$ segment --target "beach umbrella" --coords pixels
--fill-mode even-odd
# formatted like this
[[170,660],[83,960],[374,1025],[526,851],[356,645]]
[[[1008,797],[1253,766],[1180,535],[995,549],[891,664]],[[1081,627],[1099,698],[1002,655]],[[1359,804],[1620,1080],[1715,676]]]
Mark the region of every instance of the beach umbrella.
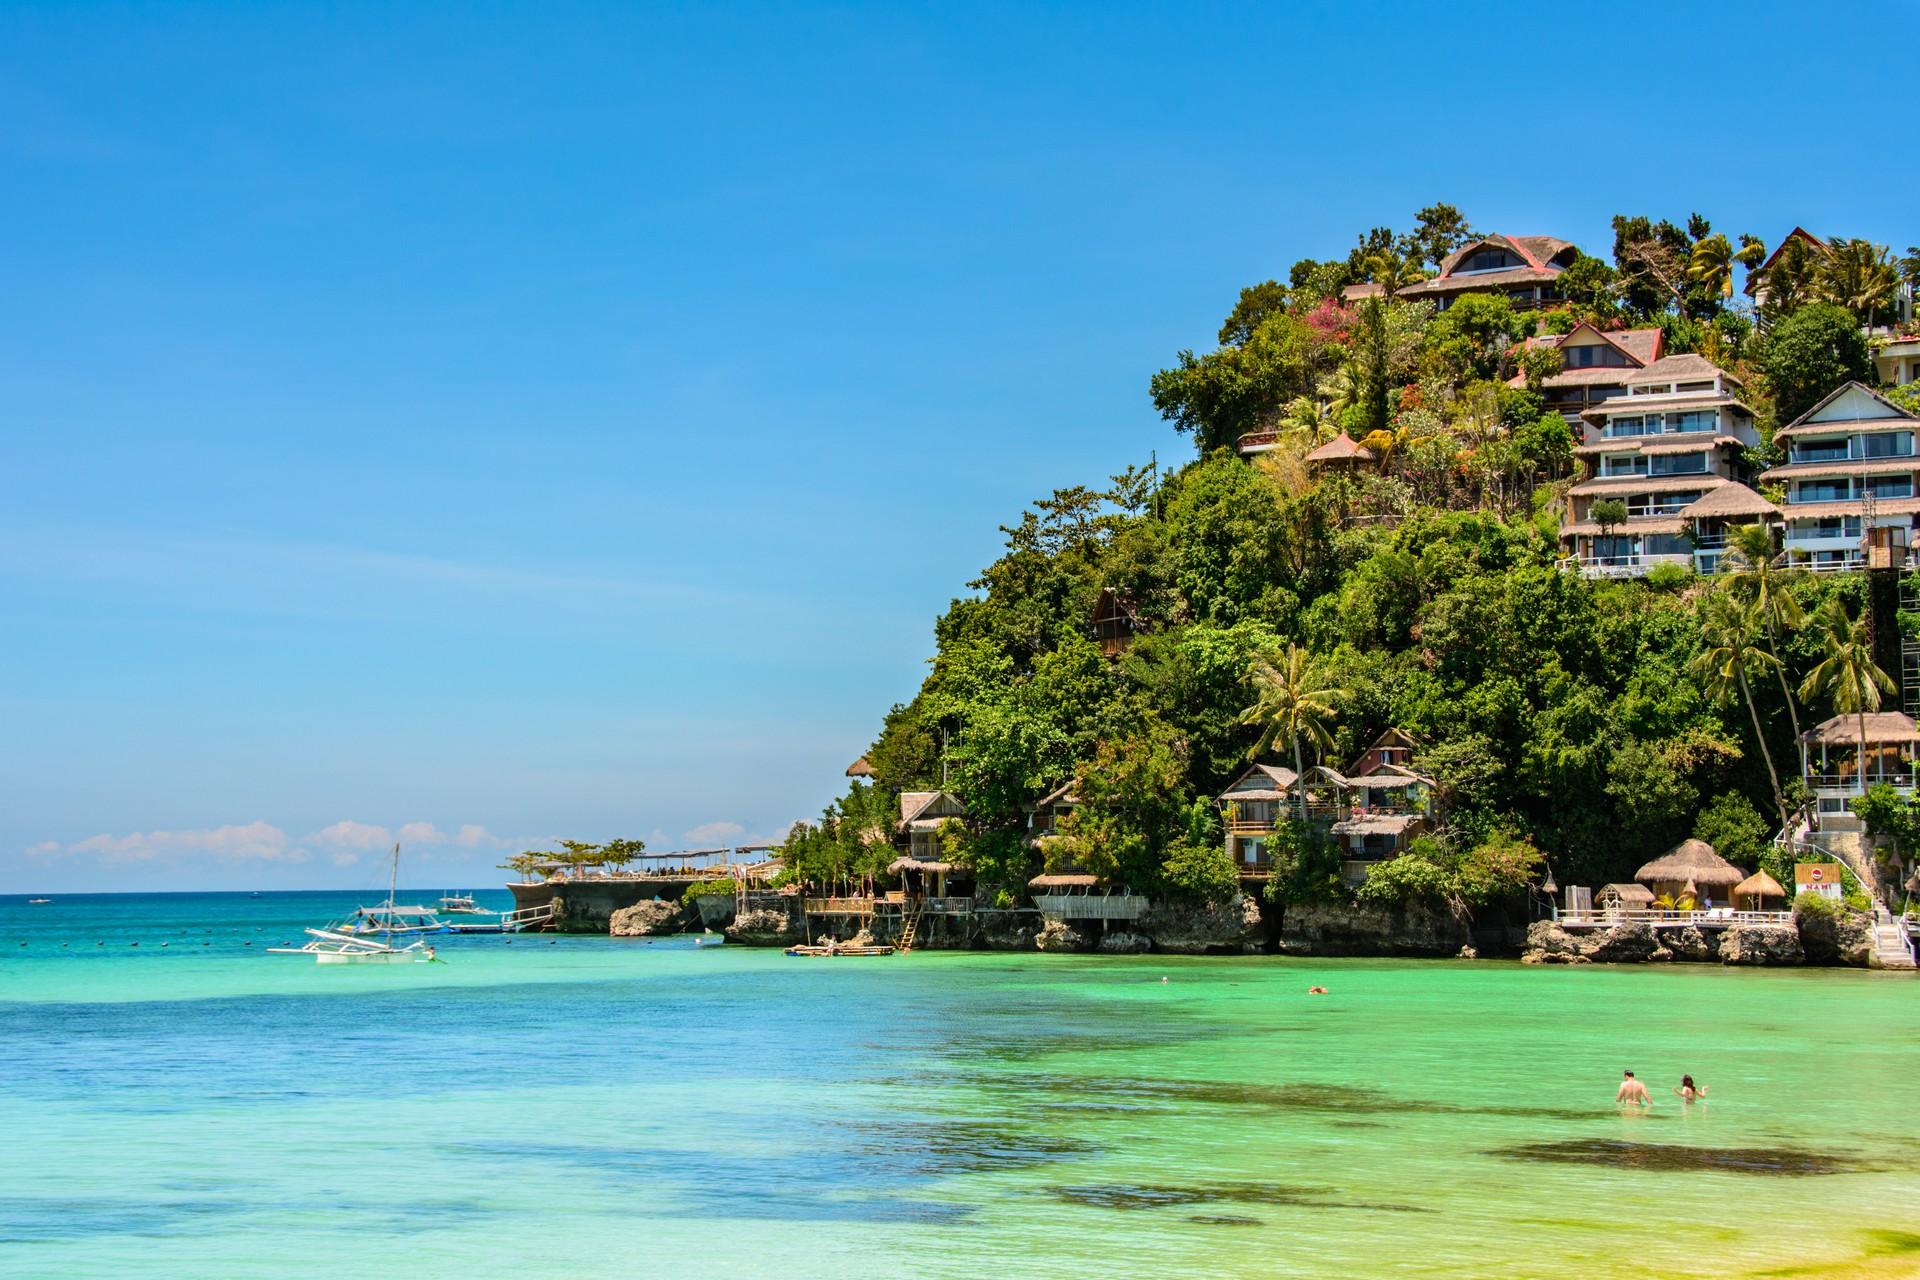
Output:
[[1787,892],[1775,879],[1764,870],[1760,870],[1739,883],[1732,891],[1736,903],[1743,899],[1750,900],[1759,899],[1763,904],[1768,897],[1784,899]]

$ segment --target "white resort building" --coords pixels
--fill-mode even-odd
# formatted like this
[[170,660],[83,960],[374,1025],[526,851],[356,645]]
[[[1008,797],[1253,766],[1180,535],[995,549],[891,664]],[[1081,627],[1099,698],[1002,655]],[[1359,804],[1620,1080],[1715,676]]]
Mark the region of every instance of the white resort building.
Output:
[[[1562,371],[1543,378],[1540,386],[1548,407],[1564,415],[1577,429],[1584,414],[1608,400],[1628,394],[1628,381],[1662,356],[1664,334],[1658,327],[1604,332],[1584,321],[1564,334],[1538,336],[1528,340],[1528,349],[1555,349],[1562,358]],[[1508,384],[1520,388],[1526,386],[1525,374],[1516,374]]]
[[1920,432],[1920,421],[1863,384],[1848,382],[1775,434],[1776,443],[1787,452],[1786,462],[1765,472],[1762,481],[1787,487],[1785,548],[1793,565],[1816,570],[1838,570],[1901,566],[1913,545],[1915,522],[1920,511],[1920,456],[1916,456],[1916,432]]
[[[1699,356],[1690,354],[1660,358],[1625,378],[1626,394],[1611,397],[1583,412],[1584,438],[1575,453],[1587,464],[1588,476],[1568,491],[1571,518],[1560,534],[1572,559],[1587,576],[1640,576],[1657,564],[1670,563],[1706,573],[1717,572],[1731,526],[1755,520],[1778,520],[1781,512],[1745,484],[1744,450],[1759,443],[1752,412],[1739,398],[1739,380]],[[1609,508],[1595,506],[1609,499],[1623,504],[1626,518],[1608,520]]]

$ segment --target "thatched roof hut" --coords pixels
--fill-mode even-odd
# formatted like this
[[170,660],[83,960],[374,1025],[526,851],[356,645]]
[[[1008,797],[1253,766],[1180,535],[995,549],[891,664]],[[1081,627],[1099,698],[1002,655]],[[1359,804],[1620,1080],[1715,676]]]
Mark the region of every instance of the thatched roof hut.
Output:
[[1378,455],[1341,431],[1335,434],[1332,439],[1307,453],[1303,458],[1306,463],[1319,465],[1352,463],[1376,461]]
[[1652,888],[1656,894],[1689,892],[1700,893],[1716,889],[1729,890],[1747,878],[1747,873],[1719,856],[1711,845],[1695,837],[1681,842],[1664,855],[1642,866],[1635,874],[1634,880]]
[[1733,888],[1733,897],[1736,904],[1750,910],[1765,910],[1767,899],[1784,900],[1787,895],[1783,887],[1764,870],[1758,870]]
[[1594,897],[1596,906],[1624,909],[1644,909],[1652,906],[1655,896],[1652,890],[1639,883],[1626,882],[1605,884]]

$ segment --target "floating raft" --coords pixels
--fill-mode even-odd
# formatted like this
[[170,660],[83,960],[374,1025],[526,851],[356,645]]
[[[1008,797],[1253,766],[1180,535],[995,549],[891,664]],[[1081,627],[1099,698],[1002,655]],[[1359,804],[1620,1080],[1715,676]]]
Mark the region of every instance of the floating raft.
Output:
[[896,949],[891,946],[863,946],[841,945],[832,946],[810,945],[799,945],[785,949],[788,956],[820,957],[864,957],[892,955]]

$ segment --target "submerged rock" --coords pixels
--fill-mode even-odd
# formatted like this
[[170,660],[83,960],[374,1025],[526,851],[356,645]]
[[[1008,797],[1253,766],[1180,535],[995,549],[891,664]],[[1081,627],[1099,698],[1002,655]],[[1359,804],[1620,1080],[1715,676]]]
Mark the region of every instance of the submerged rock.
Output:
[[608,934],[615,937],[638,937],[678,932],[681,910],[678,905],[655,899],[611,912]]
[[1722,935],[1719,951],[1720,960],[1727,965],[1798,965],[1805,961],[1798,930],[1789,925],[1736,924]]

